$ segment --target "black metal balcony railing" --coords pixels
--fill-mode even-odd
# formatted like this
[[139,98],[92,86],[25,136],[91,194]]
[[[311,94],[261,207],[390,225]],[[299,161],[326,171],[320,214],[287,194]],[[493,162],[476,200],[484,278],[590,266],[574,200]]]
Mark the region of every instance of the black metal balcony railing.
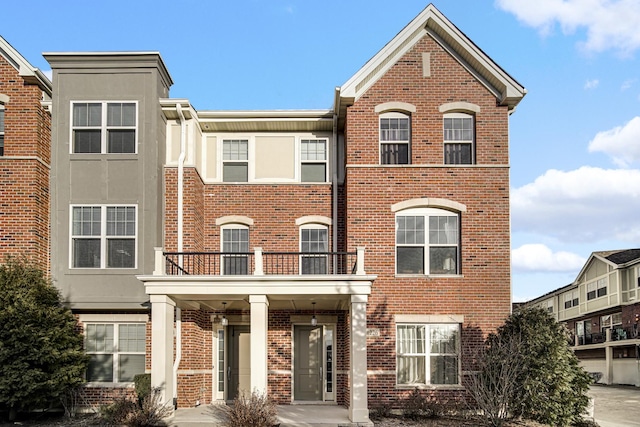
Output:
[[[578,336],[577,345],[581,345],[598,344],[602,343],[607,342],[607,337],[606,330],[602,332],[592,333]],[[609,341],[620,341],[638,338],[638,333],[631,328],[616,328],[610,331],[610,337]]]
[[255,274],[278,275],[323,275],[327,274],[338,275],[355,274],[357,265],[357,252],[337,252],[315,253],[286,252],[234,253],[210,252],[164,252],[165,264],[165,271],[167,275],[251,275]]

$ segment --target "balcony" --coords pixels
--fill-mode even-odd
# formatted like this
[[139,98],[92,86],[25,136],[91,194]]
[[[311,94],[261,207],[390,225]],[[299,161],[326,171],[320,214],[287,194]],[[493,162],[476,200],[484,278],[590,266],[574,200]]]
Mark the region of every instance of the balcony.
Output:
[[575,336],[572,344],[576,347],[583,346],[593,346],[598,347],[607,346],[627,345],[632,343],[625,343],[624,341],[634,340],[634,342],[639,339],[638,333],[633,330],[633,328],[615,328],[613,329],[607,329],[602,333],[597,333],[587,334],[579,336]]
[[254,252],[238,253],[208,252],[164,252],[160,249],[156,249],[156,270],[154,274],[173,276],[182,275],[209,276],[260,276],[271,275],[284,276],[307,275],[364,275],[364,248],[359,248],[354,252],[336,252],[314,253],[288,252],[263,252],[261,248],[254,248]]

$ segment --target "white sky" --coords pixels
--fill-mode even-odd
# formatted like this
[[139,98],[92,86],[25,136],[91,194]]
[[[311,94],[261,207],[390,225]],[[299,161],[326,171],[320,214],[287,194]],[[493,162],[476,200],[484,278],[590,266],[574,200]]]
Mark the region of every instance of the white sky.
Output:
[[[529,91],[511,118],[512,252],[514,301],[527,300],[572,282],[592,251],[640,247],[640,8],[640,0],[443,0],[433,2],[450,20]],[[294,0],[180,1],[153,0],[93,2],[32,0],[28,7],[38,13],[24,13],[24,2],[8,2],[2,6],[2,21],[0,33],[37,68],[49,68],[41,53],[47,51],[159,50],[174,80],[171,97],[189,99],[197,109],[266,109],[331,108],[334,87],[340,86],[426,6],[426,1],[408,0],[392,3],[382,0],[322,1]]]

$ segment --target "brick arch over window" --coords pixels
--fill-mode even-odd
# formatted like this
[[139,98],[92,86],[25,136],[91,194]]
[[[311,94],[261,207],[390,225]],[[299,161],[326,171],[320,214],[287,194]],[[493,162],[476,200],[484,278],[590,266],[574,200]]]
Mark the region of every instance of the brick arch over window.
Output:
[[305,225],[310,224],[319,224],[327,226],[332,226],[332,219],[328,217],[316,215],[308,215],[310,216],[305,216],[298,218],[295,222],[297,226]]
[[218,226],[230,224],[240,224],[248,226],[252,226],[254,224],[254,220],[250,218],[245,216],[235,215],[226,216],[222,217],[216,219],[216,225]]
[[391,212],[397,212],[408,209],[415,208],[425,208],[429,207],[434,208],[438,208],[460,212],[466,212],[467,210],[466,205],[448,199],[436,198],[418,198],[414,199],[411,199],[396,203],[391,206]]
[[444,113],[464,112],[472,114],[480,113],[481,110],[479,106],[475,104],[461,101],[457,102],[454,102],[443,104],[439,107],[439,112]]
[[416,107],[412,104],[403,102],[399,102],[388,102],[381,104],[376,105],[374,109],[375,113],[380,113],[390,111],[398,111],[408,113],[416,113]]

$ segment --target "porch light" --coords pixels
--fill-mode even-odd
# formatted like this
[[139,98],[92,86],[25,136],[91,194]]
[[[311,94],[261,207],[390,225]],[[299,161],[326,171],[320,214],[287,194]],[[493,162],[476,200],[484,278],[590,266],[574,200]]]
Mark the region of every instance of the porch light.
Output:
[[315,313],[315,306],[316,302],[312,302],[313,310],[313,314],[311,320],[311,324],[312,326],[316,326],[317,324],[317,319]]
[[228,324],[228,320],[226,317],[226,302],[223,302],[223,315],[221,321],[221,325],[223,326],[227,326]]

